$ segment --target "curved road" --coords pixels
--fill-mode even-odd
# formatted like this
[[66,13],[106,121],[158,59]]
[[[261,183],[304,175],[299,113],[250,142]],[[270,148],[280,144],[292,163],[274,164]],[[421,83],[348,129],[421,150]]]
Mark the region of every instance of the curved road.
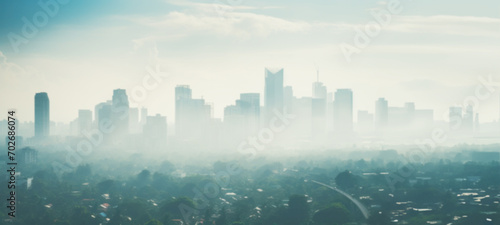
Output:
[[366,220],[369,216],[369,212],[367,208],[358,200],[354,198],[350,195],[343,191],[335,187],[313,180],[310,181],[326,187],[335,191],[343,195],[352,201],[359,209],[362,213]]

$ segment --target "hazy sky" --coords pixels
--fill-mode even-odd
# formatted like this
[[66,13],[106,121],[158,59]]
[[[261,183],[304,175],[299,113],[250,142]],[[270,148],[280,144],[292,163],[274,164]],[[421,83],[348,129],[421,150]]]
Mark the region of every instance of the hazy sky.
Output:
[[[96,104],[111,99],[113,89],[123,88],[130,92],[141,85],[148,73],[146,67],[158,67],[168,76],[153,90],[149,91],[144,101],[131,101],[131,105],[148,107],[150,114],[159,113],[167,116],[169,121],[174,121],[174,87],[180,83],[192,86],[194,97],[201,97],[214,104],[214,115],[220,118],[226,105],[233,104],[241,92],[264,92],[264,67],[284,67],[285,85],[292,85],[296,96],[311,96],[311,82],[316,81],[316,67],[320,69],[320,80],[324,82],[330,92],[338,88],[352,88],[354,93],[354,110],[374,110],[374,101],[380,97],[385,97],[391,106],[400,106],[409,101],[415,102],[417,108],[435,108],[435,118],[440,119],[450,105],[461,104],[466,96],[473,95],[480,76],[492,75],[494,81],[500,81],[500,0],[470,1],[400,0],[401,12],[391,16],[390,23],[382,26],[379,34],[370,39],[370,44],[352,56],[349,64],[338,46],[343,43],[353,45],[357,29],[365,30],[365,25],[376,22],[371,13],[388,7],[388,1],[334,0],[299,1],[295,0],[264,1],[260,0],[202,1],[169,0],[165,1],[98,0],[84,1],[73,0],[63,5],[43,23],[43,8],[35,0],[2,1],[0,9],[0,112],[6,112],[8,108],[17,108],[21,120],[33,120],[34,96],[36,92],[48,92],[51,104],[51,120],[67,122],[77,117],[78,109],[93,109]],[[495,94],[480,103],[479,111],[481,122],[499,119],[499,89]],[[29,37],[23,37],[23,17],[42,26],[35,32],[28,33]],[[9,33],[25,38],[16,51],[9,39]]]

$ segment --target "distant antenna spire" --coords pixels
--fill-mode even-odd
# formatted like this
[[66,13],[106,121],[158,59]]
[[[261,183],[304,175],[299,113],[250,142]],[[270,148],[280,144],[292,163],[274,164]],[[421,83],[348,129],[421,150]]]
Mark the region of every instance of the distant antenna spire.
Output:
[[317,73],[317,82],[319,82],[319,67],[316,63],[315,61],[314,65]]

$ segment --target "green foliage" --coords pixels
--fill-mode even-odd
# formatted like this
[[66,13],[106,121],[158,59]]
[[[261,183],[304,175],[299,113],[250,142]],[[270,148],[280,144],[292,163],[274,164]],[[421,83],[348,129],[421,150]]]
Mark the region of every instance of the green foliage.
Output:
[[390,223],[390,217],[386,214],[388,213],[380,212],[375,212],[371,214],[367,221],[369,225],[385,225]]
[[146,225],[163,225],[161,222],[155,219],[152,219],[145,224]]
[[[27,190],[25,184],[20,182],[16,191],[18,216],[15,224],[93,225],[97,224],[120,225],[177,225],[176,218],[193,224],[204,219],[204,224],[229,225],[301,225],[364,224],[375,225],[390,224],[389,220],[396,219],[412,224],[426,224],[430,220],[456,224],[481,224],[491,220],[495,223],[500,220],[499,216],[500,206],[494,202],[499,193],[499,163],[466,163],[447,161],[426,163],[423,167],[415,167],[415,173],[397,184],[395,190],[389,190],[386,177],[381,172],[398,170],[399,164],[377,161],[324,159],[324,161],[273,163],[264,160],[253,165],[253,169],[242,170],[237,176],[230,176],[230,182],[217,189],[218,195],[211,196],[204,192],[206,185],[214,183],[214,178],[204,171],[211,165],[180,169],[188,175],[184,178],[169,174],[176,168],[169,162],[147,165],[142,164],[135,159],[129,163],[119,162],[105,158],[100,163],[84,164],[58,178],[49,164],[40,163],[37,167],[24,168],[19,178],[33,177],[31,188]],[[368,220],[364,221],[360,212],[348,198],[332,190],[305,180],[315,180],[331,184],[333,177],[340,188],[361,201],[365,205],[380,205],[381,214],[373,212]],[[475,196],[456,196],[469,189],[481,196],[480,205],[470,204]],[[227,168],[227,163],[219,162],[212,165],[216,170],[224,172]],[[406,209],[413,208],[432,208],[431,212],[419,212]],[[482,179],[477,183],[467,180],[468,176],[477,176]],[[395,210],[406,210],[401,217],[393,217]],[[195,197],[207,199],[197,205],[191,200]],[[9,193],[4,184],[0,189],[0,193]],[[0,217],[0,223],[9,218],[3,213]],[[370,172],[376,175],[364,176],[354,175]],[[468,215],[457,220],[453,220],[455,216]],[[202,196],[196,195],[193,190],[199,190]],[[101,211],[106,213],[106,217],[100,216]],[[105,203],[109,204],[108,208],[101,207]],[[416,179],[417,176],[432,179]],[[396,204],[396,202],[410,202],[406,204]],[[455,178],[466,178],[463,182]],[[289,165],[297,165],[293,170]],[[226,195],[229,191],[236,194]]]
[[346,170],[346,171],[340,173],[336,176],[335,181],[336,184],[343,189],[348,189],[354,187],[356,184],[357,186],[357,180],[355,176],[349,171]]
[[285,220],[287,221],[287,224],[294,225],[298,225],[307,224],[307,223],[309,219],[309,207],[307,201],[307,197],[303,195],[292,195],[289,199],[288,208]]
[[168,217],[176,219],[190,219],[193,213],[197,212],[196,209],[195,204],[190,198],[186,197],[180,197],[178,198],[169,200],[162,203],[160,207],[160,213],[163,217],[168,215]]
[[313,221],[315,225],[341,225],[346,223],[350,221],[350,214],[343,204],[339,203],[334,203],[329,206],[316,212],[313,217]]

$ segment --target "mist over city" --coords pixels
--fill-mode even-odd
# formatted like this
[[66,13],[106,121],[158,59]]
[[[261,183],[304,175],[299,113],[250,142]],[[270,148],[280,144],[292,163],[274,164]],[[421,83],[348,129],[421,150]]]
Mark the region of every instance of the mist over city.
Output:
[[496,61],[500,58],[500,2],[490,0],[479,3],[446,0],[441,2],[400,0],[380,1],[218,1],[158,0],[142,1],[94,1],[43,0],[3,2],[0,8],[0,128],[1,137],[0,174],[0,224],[73,225],[342,225],[500,224],[500,69]]

